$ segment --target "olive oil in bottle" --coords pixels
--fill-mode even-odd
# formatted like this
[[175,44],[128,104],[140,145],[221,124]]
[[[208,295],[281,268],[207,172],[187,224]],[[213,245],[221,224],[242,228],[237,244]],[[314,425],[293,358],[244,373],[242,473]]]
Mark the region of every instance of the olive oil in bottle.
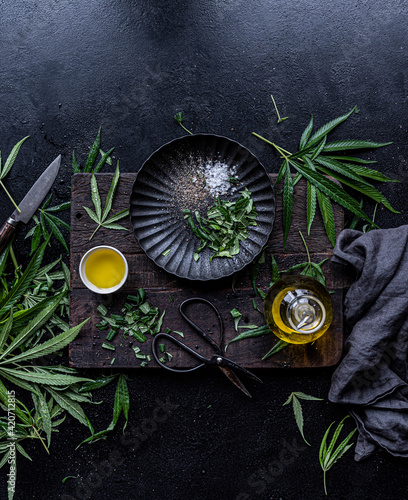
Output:
[[326,288],[315,279],[300,275],[291,275],[278,280],[270,289],[264,302],[264,316],[269,327],[277,337],[289,343],[300,344],[313,342],[324,334],[331,324],[333,316],[333,310],[331,298]]

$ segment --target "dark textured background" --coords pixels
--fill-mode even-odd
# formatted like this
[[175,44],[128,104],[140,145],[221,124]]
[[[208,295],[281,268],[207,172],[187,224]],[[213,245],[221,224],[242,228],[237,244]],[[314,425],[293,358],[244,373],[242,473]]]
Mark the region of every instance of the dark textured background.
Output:
[[[0,0],[0,145],[4,159],[18,139],[30,134],[5,185],[19,201],[36,178],[57,154],[63,154],[63,167],[53,189],[55,203],[69,199],[72,149],[83,163],[100,124],[104,149],[114,146],[122,171],[137,171],[145,159],[158,147],[183,133],[172,118],[180,110],[188,117],[184,124],[193,131],[220,134],[236,139],[254,152],[271,173],[280,168],[277,156],[268,146],[250,135],[254,130],[292,151],[312,112],[318,126],[358,105],[360,111],[333,134],[333,138],[362,138],[395,143],[366,156],[379,160],[376,168],[404,183],[383,185],[380,189],[402,213],[397,216],[380,207],[376,219],[383,228],[408,223],[405,185],[407,174],[407,4],[401,0],[270,1],[264,0],[148,1],[110,0]],[[248,400],[218,374],[202,372],[186,378],[148,371],[132,377],[129,429],[146,437],[143,441],[123,442],[121,426],[107,440],[75,450],[78,443],[87,436],[87,429],[68,418],[54,437],[49,457],[39,444],[27,447],[35,462],[19,459],[17,499],[200,499],[269,499],[295,500],[324,498],[322,475],[317,456],[322,435],[330,423],[343,417],[347,411],[326,401],[332,369],[312,371],[270,371],[261,374],[265,384],[251,388],[254,399]],[[328,474],[329,498],[338,499],[405,498],[407,489],[407,462],[381,453],[358,465],[350,452]],[[325,402],[304,402],[305,432],[312,446],[303,445],[290,408],[281,406],[292,391],[301,391],[324,398]],[[103,405],[91,407],[87,413],[98,431],[110,422],[114,387],[102,391]],[[20,261],[26,261],[29,247],[23,238],[26,228],[21,228],[16,248]],[[278,127],[269,94],[274,93],[281,115],[290,117]],[[13,211],[10,203],[1,190],[0,205],[3,220]],[[157,398],[175,406],[168,415],[157,413]],[[268,482],[262,479],[271,464],[276,476]],[[2,469],[0,498],[5,498],[5,473]],[[272,462],[283,456],[285,465],[278,470]],[[153,414],[162,416],[160,424],[152,421]],[[80,476],[61,484],[66,475]],[[49,256],[59,255],[57,244]]]

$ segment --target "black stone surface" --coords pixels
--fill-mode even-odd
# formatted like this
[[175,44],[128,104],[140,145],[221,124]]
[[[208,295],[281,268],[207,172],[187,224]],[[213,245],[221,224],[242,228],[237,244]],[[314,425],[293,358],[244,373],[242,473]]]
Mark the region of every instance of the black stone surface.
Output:
[[[4,160],[16,141],[29,135],[5,184],[18,201],[53,158],[62,153],[64,165],[52,191],[54,204],[69,199],[72,149],[83,163],[100,124],[105,150],[113,146],[122,171],[136,171],[155,149],[184,133],[172,117],[179,110],[186,116],[185,125],[195,132],[220,134],[238,141],[255,153],[270,172],[277,172],[280,160],[271,148],[250,134],[254,131],[293,151],[312,112],[317,126],[358,105],[360,111],[333,133],[333,138],[365,138],[394,144],[365,155],[378,161],[375,168],[403,182],[381,185],[380,190],[402,214],[396,215],[379,206],[375,219],[383,228],[407,224],[407,43],[408,6],[401,0],[268,1],[196,0],[96,0],[88,2],[77,0],[1,0],[0,5],[0,146]],[[69,417],[54,436],[49,457],[38,442],[26,447],[34,461],[19,459],[16,499],[198,499],[251,499],[296,500],[324,498],[323,475],[318,462],[318,451],[323,432],[333,420],[339,421],[348,411],[326,401],[333,369],[262,371],[263,385],[251,386],[252,401],[239,393],[219,374],[206,371],[185,377],[149,372],[130,375],[131,411],[125,436],[120,426],[106,441],[74,449],[89,432]],[[407,487],[407,461],[378,452],[375,457],[358,465],[350,452],[328,472],[329,499],[406,498]],[[290,407],[282,405],[293,390],[325,398],[323,402],[304,402],[305,434],[312,446],[303,444]],[[114,386],[100,392],[104,403],[86,410],[97,431],[110,424]],[[20,228],[15,247],[18,259],[26,263],[30,244],[24,237],[26,228]],[[1,219],[5,220],[14,209],[0,190]],[[269,94],[273,93],[281,114],[289,119],[278,125]],[[1,471],[0,498],[6,498],[6,466]],[[51,260],[62,252],[56,245],[47,256]],[[62,484],[67,475],[79,476]],[[158,408],[167,401],[166,413]]]

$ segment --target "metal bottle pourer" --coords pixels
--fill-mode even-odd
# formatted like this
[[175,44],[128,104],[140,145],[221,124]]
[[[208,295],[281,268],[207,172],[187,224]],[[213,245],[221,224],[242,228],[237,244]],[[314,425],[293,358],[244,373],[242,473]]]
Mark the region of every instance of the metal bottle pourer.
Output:
[[324,325],[326,318],[326,310],[321,300],[306,290],[299,289],[288,292],[282,301],[281,306],[281,312],[282,320],[285,316],[289,325],[296,333],[309,335],[315,333]]

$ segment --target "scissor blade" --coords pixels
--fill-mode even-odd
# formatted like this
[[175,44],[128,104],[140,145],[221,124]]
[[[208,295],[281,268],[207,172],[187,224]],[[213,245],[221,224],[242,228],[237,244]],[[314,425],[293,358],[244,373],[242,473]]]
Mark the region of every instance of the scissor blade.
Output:
[[236,374],[230,369],[225,367],[219,366],[220,369],[229,380],[239,389],[245,394],[249,397],[252,398],[251,394],[248,391],[242,383]]
[[228,368],[237,370],[242,373],[255,380],[261,383],[262,383],[262,380],[245,368],[231,360],[222,356],[214,356],[215,360],[215,363],[221,366]]

